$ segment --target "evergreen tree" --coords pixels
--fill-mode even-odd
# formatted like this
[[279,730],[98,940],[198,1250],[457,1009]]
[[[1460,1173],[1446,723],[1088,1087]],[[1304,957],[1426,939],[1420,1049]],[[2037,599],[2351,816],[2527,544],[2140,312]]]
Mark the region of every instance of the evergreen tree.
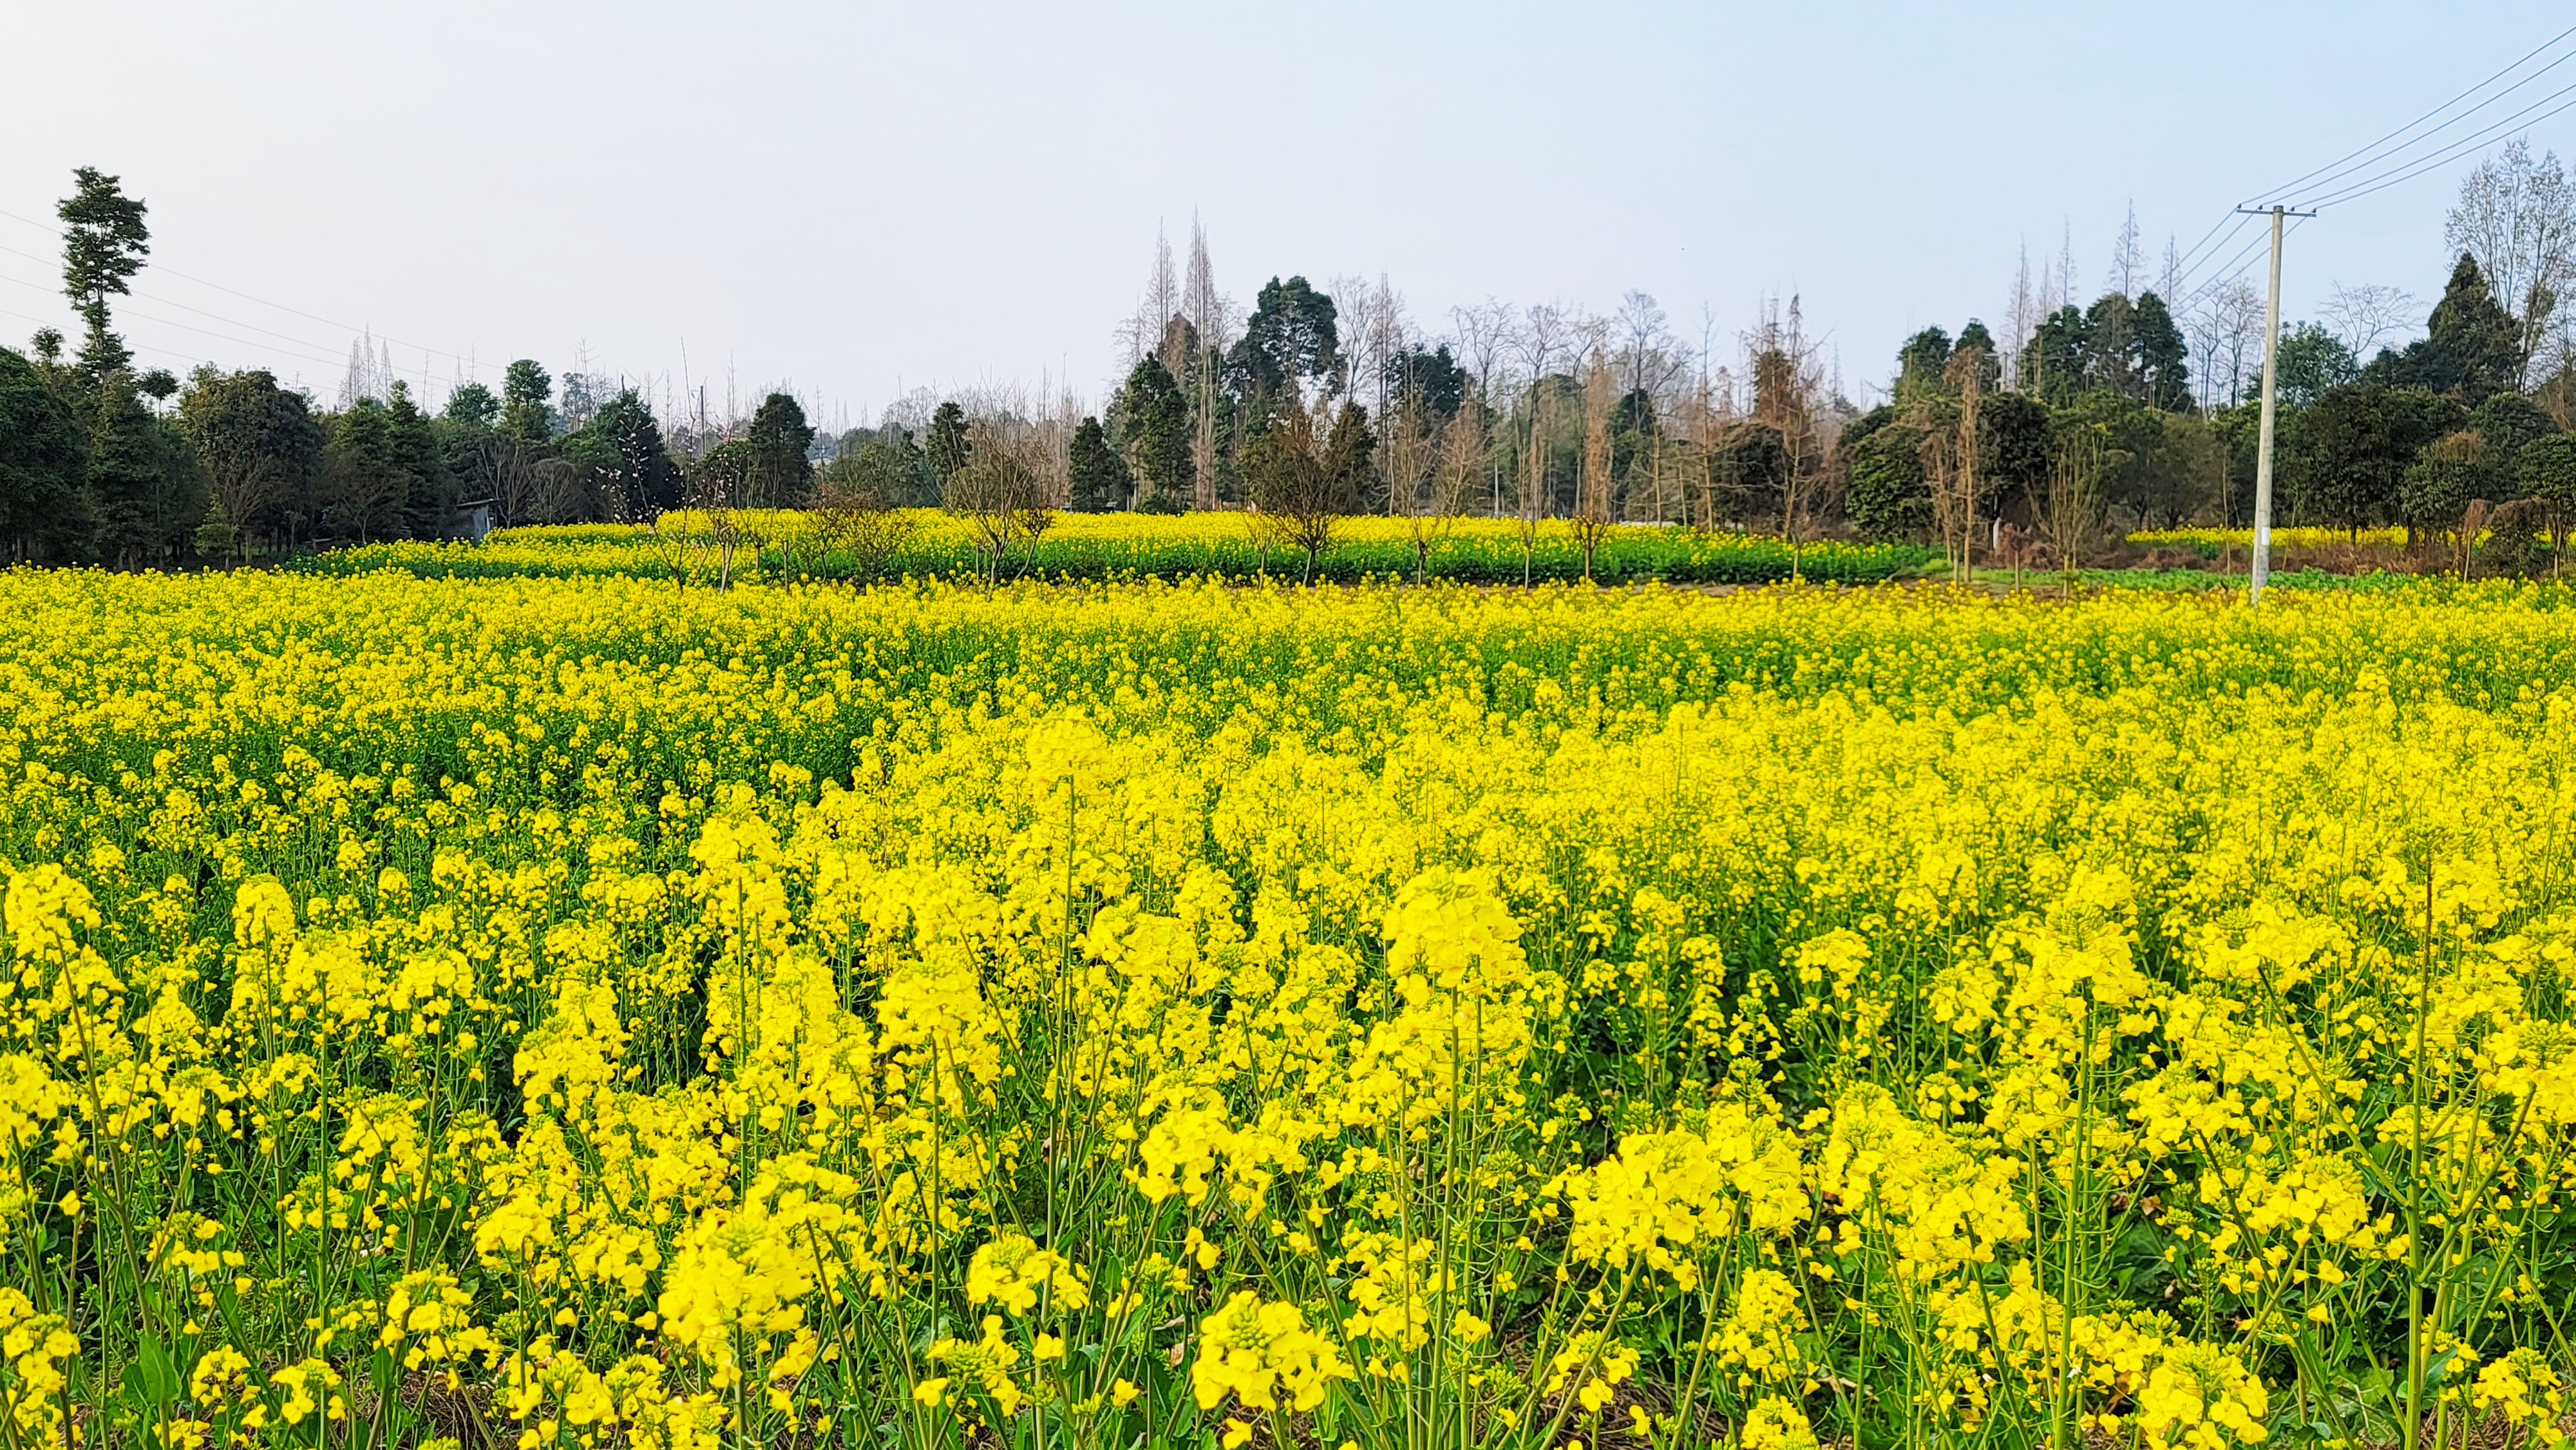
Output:
[[542,365],[531,359],[512,361],[505,373],[498,431],[506,437],[526,445],[542,446],[555,436],[555,417],[549,405],[553,384]]
[[469,381],[458,385],[450,394],[442,416],[448,422],[486,428],[493,425],[501,410],[501,401],[481,382]]
[[2461,527],[2470,500],[2493,493],[2495,458],[2478,432],[2464,427],[2434,440],[2422,448],[2401,474],[2397,514],[2412,538],[2422,539]]
[[1936,325],[1924,328],[1904,341],[1899,348],[1892,393],[1899,402],[1909,401],[1922,394],[1940,390],[1943,376],[1954,351],[1954,344],[1946,330]]
[[1435,349],[1425,350],[1418,345],[1389,357],[1386,369],[1387,394],[1391,397],[1412,397],[1428,418],[1444,423],[1458,413],[1464,402],[1471,377],[1453,358],[1450,347],[1445,342]]
[[2386,387],[2367,382],[2327,390],[2300,418],[2283,462],[2296,517],[2302,522],[2354,530],[2395,520],[2400,512],[2400,489],[2406,469],[2427,444],[2460,428],[2467,414],[2456,402],[2423,389]]
[[1292,383],[1335,375],[1341,362],[1336,309],[1330,296],[1314,289],[1303,276],[1293,276],[1283,282],[1276,276],[1260,290],[1245,333],[1228,358],[1229,377],[1238,392],[1264,405],[1281,398]]
[[406,533],[415,538],[434,538],[444,535],[455,500],[454,483],[430,418],[413,401],[407,384],[398,380],[391,385],[385,425],[387,456],[402,479],[401,523]]
[[1925,430],[1902,415],[1894,405],[1882,405],[1845,426],[1837,452],[1845,464],[1845,508],[1854,526],[1866,539],[1888,541],[1918,538],[1933,530],[1932,499],[1920,456]]
[[598,410],[586,432],[594,442],[599,500],[603,511],[626,521],[648,522],[682,503],[684,477],[669,455],[656,418],[634,389],[620,391]]
[[391,442],[388,406],[371,397],[361,397],[329,421],[324,457],[322,517],[331,528],[361,543],[400,532],[410,492],[410,477],[395,458]]
[[787,508],[799,507],[812,495],[814,468],[808,456],[815,434],[796,399],[786,393],[770,393],[753,415],[746,437],[753,454],[745,502],[750,507]]
[[496,502],[500,495],[500,439],[493,426],[501,410],[500,400],[487,388],[478,382],[467,382],[452,390],[445,407],[431,425],[453,500],[467,502]]
[[2069,304],[2039,321],[2030,343],[2020,355],[2018,386],[2052,406],[2061,406],[2086,389],[2089,330],[2085,314]]
[[33,361],[17,351],[0,347],[0,561],[70,559],[75,548],[84,545],[88,432],[69,402]]
[[2124,295],[2113,291],[2098,298],[2085,313],[2085,340],[2081,355],[2083,386],[2134,401],[2143,400],[2144,390],[2138,367],[2135,305]]
[[128,294],[128,280],[142,267],[150,249],[143,202],[123,196],[118,178],[84,166],[75,170],[76,193],[59,204],[56,212],[64,225],[64,279],[66,293],[85,322],[86,333],[80,355],[81,371],[93,385],[131,366],[132,353],[110,330],[109,296]]
[[1323,460],[1333,509],[1341,513],[1357,513],[1374,477],[1373,468],[1378,441],[1365,409],[1355,402],[1346,400],[1340,406],[1326,441]]
[[2428,334],[2400,353],[2383,352],[2367,371],[2372,380],[2392,387],[2424,389],[2472,405],[2516,386],[2522,363],[2520,324],[2494,300],[2474,258],[2464,251],[2428,321]]
[[127,569],[156,561],[180,545],[204,508],[195,459],[171,425],[147,408],[133,380],[123,373],[110,373],[95,390],[86,482],[96,558]]
[[1991,498],[1993,508],[2020,511],[2025,521],[2034,517],[2045,492],[2055,454],[2051,415],[2046,405],[2024,394],[1997,391],[1985,394],[1978,411],[1980,498]]
[[2497,392],[2470,412],[2468,425],[2483,438],[2487,452],[2499,467],[2499,485],[2509,481],[2513,465],[2530,441],[2561,431],[2555,420],[2520,392]]
[[2001,355],[1994,339],[1982,321],[1973,318],[1961,329],[1953,349],[1953,354],[1974,349],[1981,351],[1982,359],[1979,368],[1979,382],[1982,395],[1990,397],[1999,391],[2001,379]]
[[321,467],[325,435],[302,395],[284,390],[264,369],[225,374],[208,367],[197,371],[180,401],[178,420],[202,467],[216,508],[240,540],[275,521],[281,504],[309,494]]
[[1132,483],[1128,468],[1109,442],[1098,417],[1085,416],[1076,427],[1069,444],[1069,481],[1072,509],[1082,512],[1114,511],[1126,507]]
[[2188,347],[2165,301],[2151,290],[2140,293],[2129,318],[2136,376],[2142,387],[2141,399],[2152,407],[2169,412],[2182,412],[2190,406]]
[[1119,427],[1121,447],[1130,465],[1139,502],[1169,500],[1186,508],[1195,491],[1195,472],[1190,450],[1188,400],[1159,358],[1148,355],[1132,369],[1112,407]]
[[[2291,409],[2306,408],[2329,388],[2353,382],[2359,375],[2358,366],[2347,346],[2333,334],[2315,323],[2303,323],[2284,329],[2275,357],[2275,388],[2278,404]],[[2260,389],[2259,374],[2248,382],[2247,398],[2259,401]]]
[[2576,433],[2561,432],[2538,438],[2524,445],[2517,456],[2517,479],[2520,492],[2541,502],[2547,511],[2553,550],[2553,572],[2563,574],[2563,562],[2571,527],[2576,527]]
[[961,405],[951,400],[944,401],[934,410],[924,447],[929,489],[934,499],[945,486],[946,481],[969,462],[970,448],[967,423]]
[[935,507],[939,503],[938,489],[929,480],[930,469],[923,449],[915,443],[908,429],[892,428],[876,433],[854,430],[843,438],[839,452],[821,473],[825,482],[892,507]]

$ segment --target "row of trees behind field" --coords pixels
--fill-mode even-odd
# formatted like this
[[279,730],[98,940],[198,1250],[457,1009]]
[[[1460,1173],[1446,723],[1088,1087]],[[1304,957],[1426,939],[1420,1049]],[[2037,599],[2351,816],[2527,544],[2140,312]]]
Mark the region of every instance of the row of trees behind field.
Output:
[[[112,303],[149,256],[144,204],[87,169],[63,204],[66,290],[85,326],[76,344],[48,331],[0,355],[0,534],[11,557],[149,565],[340,541],[450,536],[483,524],[649,521],[676,507],[937,507],[1002,518],[1046,511],[1253,509],[1287,521],[1364,513],[1569,519],[1596,529],[1635,522],[1942,542],[1958,559],[2014,540],[2071,558],[2117,531],[2248,520],[2254,468],[2261,304],[2240,274],[2190,288],[2169,242],[2161,269],[2147,266],[2133,217],[2098,291],[2079,288],[2071,245],[2036,271],[2023,259],[1999,323],[1923,328],[1874,379],[1850,383],[1794,297],[1766,302],[1754,327],[1722,340],[1707,316],[1692,330],[1634,291],[1609,315],[1487,301],[1423,324],[1387,279],[1273,277],[1242,307],[1217,288],[1206,234],[1194,221],[1184,261],[1160,243],[1135,314],[1119,326],[1124,372],[1096,409],[1069,392],[909,393],[871,426],[819,432],[785,389],[724,414],[625,379],[518,360],[494,389],[459,381],[435,407],[354,349],[350,379],[330,406],[260,370],[143,371],[113,329]],[[2337,287],[2321,317],[2285,324],[2279,351],[2281,523],[2456,529],[2473,503],[2521,501],[2555,535],[2576,515],[2576,355],[2558,299],[2576,268],[2576,202],[2556,158],[2513,143],[2470,175],[2446,221],[2452,276],[2416,334],[2414,299],[2389,287]]]
[[0,347],[0,558],[140,567],[298,549],[321,543],[457,536],[483,524],[653,518],[698,493],[754,506],[794,506],[812,493],[814,431],[793,395],[768,394],[745,419],[667,429],[637,388],[575,370],[556,377],[534,359],[510,363],[498,392],[478,381],[459,382],[432,412],[407,381],[366,366],[354,348],[350,382],[330,407],[261,369],[229,371],[209,362],[183,377],[140,365],[113,325],[113,302],[147,263],[151,243],[144,202],[124,195],[117,178],[83,168],[63,204],[65,290],[84,326],[77,344],[46,328],[22,351]]

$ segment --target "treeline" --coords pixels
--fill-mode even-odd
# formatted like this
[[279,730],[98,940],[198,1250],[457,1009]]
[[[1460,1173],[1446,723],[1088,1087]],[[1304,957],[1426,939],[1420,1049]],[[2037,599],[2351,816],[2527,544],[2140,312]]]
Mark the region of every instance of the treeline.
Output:
[[[2009,390],[1984,327],[1971,322],[1955,340],[1938,327],[1916,334],[1899,353],[1889,401],[1845,426],[1836,449],[1845,515],[1858,535],[1874,538],[1944,537],[1960,553],[1977,518],[2071,551],[2109,531],[2250,522],[2259,440],[2259,381],[2249,380],[2240,396],[2204,411],[2191,406],[2183,347],[2161,303],[2151,291],[2134,300],[2110,293],[2081,314],[2070,307],[2051,316],[2022,354]],[[2576,435],[2568,432],[2575,390],[2564,368],[2527,393],[2533,332],[2493,297],[2476,258],[2461,254],[2424,338],[2361,363],[2339,339],[2313,323],[2285,329],[2277,370],[2275,523],[2354,530],[2395,526],[2423,539],[2458,531],[2482,502],[2482,524],[2561,539],[2576,516]]]
[[[1632,292],[1607,316],[1488,302],[1420,326],[1385,279],[1273,277],[1243,309],[1217,290],[1204,234],[1194,225],[1185,269],[1161,246],[1136,314],[1120,328],[1127,355],[1104,406],[1008,393],[906,396],[873,426],[819,434],[794,396],[772,392],[746,418],[658,417],[642,389],[521,359],[498,390],[463,382],[432,412],[399,380],[353,375],[332,410],[256,371],[138,372],[108,313],[149,249],[142,204],[86,170],[64,205],[67,290],[86,327],[76,356],[48,332],[25,355],[0,349],[0,520],[10,557],[141,565],[335,542],[464,536],[486,525],[654,520],[670,509],[940,507],[973,521],[995,569],[1012,540],[1044,529],[1048,511],[1257,511],[1313,560],[1340,516],[1566,519],[1588,543],[1614,524],[1655,522],[1779,535],[1938,542],[1957,565],[1999,551],[2068,566],[2125,530],[2248,523],[2256,468],[2260,319],[2240,276],[2189,289],[2170,244],[2161,282],[2143,287],[2134,220],[2123,233],[2110,285],[2079,307],[2071,252],[2032,287],[2026,260],[1999,337],[1980,320],[1908,338],[1873,405],[1854,404],[1794,298],[1770,303],[1721,358],[1708,331],[1685,341],[1652,297]],[[2445,228],[2458,260],[2419,340],[2360,353],[2407,322],[2408,297],[2389,288],[2338,289],[2328,320],[2287,325],[2278,341],[2277,524],[2563,536],[2576,513],[2576,328],[2555,299],[2576,281],[2576,199],[2555,162],[2511,145],[2468,180]]]
[[1277,513],[1322,506],[1337,514],[1444,514],[1744,526],[1785,533],[1818,522],[1836,428],[1855,411],[1832,387],[1795,301],[1773,308],[1745,338],[1742,375],[1683,349],[1651,296],[1631,293],[1616,316],[1594,319],[1548,307],[1479,309],[1462,321],[1463,338],[1425,338],[1403,323],[1400,301],[1383,287],[1354,303],[1297,275],[1268,281],[1240,322],[1213,306],[1200,318],[1178,309],[1129,329],[1158,339],[1133,358],[1102,409],[1090,414],[1066,404],[1030,408],[1014,397],[906,400],[880,424],[823,441],[822,481],[906,506],[950,504],[951,481],[976,458],[977,437],[1024,440],[1047,506],[1086,512],[1257,509]]
[[184,381],[165,370],[143,370],[114,328],[110,298],[124,294],[150,252],[144,202],[123,195],[117,178],[84,168],[58,213],[65,227],[65,288],[85,327],[76,353],[51,329],[38,332],[25,352],[0,347],[0,559],[142,567],[293,552],[323,543],[464,537],[490,525],[648,519],[699,496],[755,507],[797,506],[811,494],[813,430],[793,396],[771,394],[743,424],[695,431],[677,452],[637,389],[600,390],[585,374],[566,374],[561,407],[548,371],[531,359],[510,364],[498,394],[477,381],[460,383],[433,414],[401,379],[373,379],[327,410],[264,370],[195,369]]

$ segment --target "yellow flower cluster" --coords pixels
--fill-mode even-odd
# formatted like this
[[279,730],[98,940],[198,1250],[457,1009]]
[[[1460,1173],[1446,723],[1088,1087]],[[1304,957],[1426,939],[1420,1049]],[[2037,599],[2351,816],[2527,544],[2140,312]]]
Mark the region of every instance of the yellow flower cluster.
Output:
[[2563,1306],[2576,1251],[2576,838],[2576,610],[2553,588],[2484,584],[2227,604],[2130,596],[2067,605],[1920,593],[1109,587],[669,590],[642,582],[16,573],[0,585],[0,1419],[13,1443],[427,1444],[465,1423],[528,1450],[806,1443],[1714,1445],[2117,1441],[2208,1450],[2475,1413],[2545,1441],[2563,1410]]
[[[496,530],[477,544],[400,541],[343,549],[294,561],[292,569],[344,576],[390,569],[432,578],[583,577],[614,575],[672,581],[682,587],[846,575],[864,566],[806,511],[733,509],[719,519],[691,509],[666,514],[654,525],[604,524],[534,526]],[[1004,550],[1003,574],[1047,578],[1305,577],[1306,559],[1270,519],[1252,511],[1212,511],[1176,515],[1067,512],[1047,515],[1034,535],[1019,529]],[[1416,577],[1517,584],[1588,577],[1581,535],[1567,520],[1465,515],[1421,519],[1366,514],[1338,519],[1317,567],[1329,578]],[[1853,583],[1883,581],[1937,560],[1938,551],[1916,544],[1807,540],[1795,550],[1779,537],[1637,522],[1595,540],[1589,578],[1747,584],[1801,577]],[[864,565],[887,577],[979,577],[990,563],[987,540],[972,520],[931,509],[893,511],[870,530],[889,553]]]

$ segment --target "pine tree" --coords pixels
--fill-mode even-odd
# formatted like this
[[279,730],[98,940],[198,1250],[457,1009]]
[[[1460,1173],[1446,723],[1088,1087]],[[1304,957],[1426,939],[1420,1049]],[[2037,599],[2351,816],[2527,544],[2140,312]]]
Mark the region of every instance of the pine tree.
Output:
[[1069,447],[1070,508],[1079,512],[1104,512],[1125,508],[1132,483],[1128,468],[1109,441],[1098,417],[1086,416],[1076,425]]
[[505,371],[499,433],[524,445],[543,446],[555,435],[555,417],[549,403],[554,384],[542,365],[534,360],[522,359],[512,362]]
[[941,402],[934,412],[928,430],[924,450],[933,495],[945,487],[946,481],[970,461],[969,431],[962,407],[953,400]]
[[41,367],[14,350],[0,348],[0,562],[70,558],[81,543],[85,510],[89,432],[60,390],[50,384]]
[[1120,430],[1119,442],[1133,472],[1137,507],[1153,503],[1185,509],[1195,501],[1193,462],[1190,450],[1188,401],[1158,357],[1147,356],[1132,369],[1113,406]]
[[789,508],[801,506],[813,491],[813,468],[808,456],[815,434],[798,402],[787,393],[770,393],[753,415],[746,437],[755,452],[745,502],[752,508]]
[[371,397],[364,397],[331,420],[325,454],[324,517],[331,526],[360,542],[389,536],[401,529],[411,481],[394,457],[389,434],[388,406]]
[[401,510],[403,528],[413,538],[434,538],[445,533],[454,500],[454,484],[430,420],[413,401],[407,384],[397,379],[390,384],[385,428],[388,460],[401,476],[403,499]]
[[2145,403],[2162,410],[2176,413],[2188,407],[2190,399],[2187,345],[2164,300],[2153,290],[2139,295],[2128,322],[2137,375],[2143,387]]
[[2432,368],[2424,383],[2473,405],[2515,386],[2523,360],[2520,325],[2491,294],[2475,259],[2463,251],[2443,295],[2430,314],[2425,342]]
[[123,196],[118,178],[84,166],[75,170],[76,193],[59,204],[56,212],[65,225],[64,272],[65,290],[87,327],[79,359],[83,373],[92,385],[131,366],[132,353],[110,329],[109,296],[128,294],[128,281],[143,265],[150,248],[143,202]]
[[96,557],[120,567],[136,567],[156,558],[185,532],[195,467],[182,442],[144,404],[131,379],[122,373],[111,373],[96,390],[86,478]]

